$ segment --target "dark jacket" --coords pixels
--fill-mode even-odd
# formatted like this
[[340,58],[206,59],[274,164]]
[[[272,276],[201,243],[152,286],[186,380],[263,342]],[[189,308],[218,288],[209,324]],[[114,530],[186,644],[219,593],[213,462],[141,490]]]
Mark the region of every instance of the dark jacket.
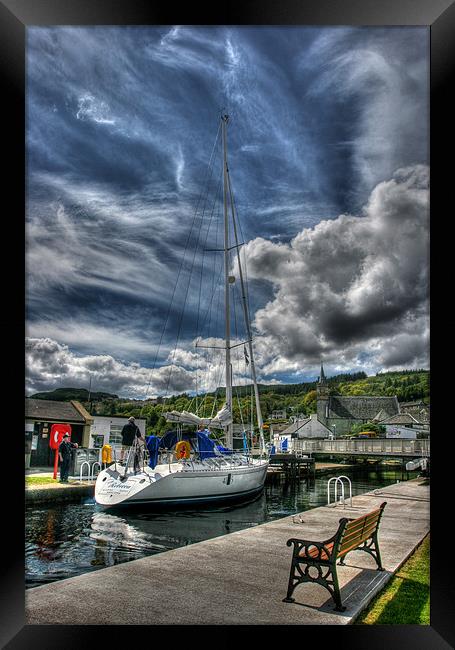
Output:
[[62,441],[59,446],[58,450],[64,460],[68,458],[71,458],[71,448],[75,448],[75,444],[71,442],[68,442]]
[[133,423],[128,422],[128,423],[124,425],[121,433],[122,437],[122,445],[132,445],[136,434],[136,437],[141,437],[140,431],[137,425]]

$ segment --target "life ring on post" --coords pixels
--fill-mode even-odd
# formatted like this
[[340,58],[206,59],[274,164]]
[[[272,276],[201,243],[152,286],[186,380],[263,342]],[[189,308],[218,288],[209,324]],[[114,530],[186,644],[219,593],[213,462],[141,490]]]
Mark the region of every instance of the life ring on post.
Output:
[[175,449],[175,455],[178,460],[182,459],[186,459],[190,458],[190,454],[191,448],[189,442],[187,441],[182,440],[177,443]]

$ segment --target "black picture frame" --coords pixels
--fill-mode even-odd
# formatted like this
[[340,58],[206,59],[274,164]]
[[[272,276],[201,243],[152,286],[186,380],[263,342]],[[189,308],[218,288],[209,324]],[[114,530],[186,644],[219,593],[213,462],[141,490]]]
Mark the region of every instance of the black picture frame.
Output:
[[[8,394],[14,396],[12,411],[4,414],[4,434],[7,439],[8,469],[4,488],[8,495],[3,538],[4,543],[1,582],[0,645],[7,648],[64,648],[97,647],[110,642],[121,643],[121,629],[92,626],[26,626],[24,610],[24,496],[21,427],[15,426],[23,411],[23,366],[18,360],[25,336],[24,273],[25,153],[24,143],[25,33],[28,25],[93,25],[220,24],[385,25],[423,25],[429,27],[431,42],[431,115],[430,156],[432,228],[431,233],[432,305],[432,331],[437,318],[437,340],[451,342],[450,319],[438,318],[439,305],[435,289],[440,285],[449,292],[450,239],[441,234],[450,215],[453,164],[445,163],[444,151],[452,153],[453,131],[450,89],[455,59],[455,4],[449,0],[339,0],[274,0],[214,3],[197,7],[192,2],[178,7],[145,0],[0,0],[0,63],[4,88],[3,96],[5,155],[3,208],[8,225],[7,251],[13,251],[13,259],[2,255],[5,297],[7,317],[2,320],[5,347],[13,353],[7,366]],[[431,626],[326,626],[311,630],[313,642],[324,648],[332,645],[373,650],[381,648],[443,649],[455,646],[453,619],[454,597],[451,558],[450,516],[454,496],[449,483],[450,468],[444,461],[453,456],[442,444],[444,426],[442,420],[449,386],[444,384],[440,358],[433,335],[431,353],[433,375],[431,384],[433,432],[441,433],[441,440],[436,439],[432,452],[431,609]],[[308,627],[294,626],[264,626],[263,635],[290,643],[308,643]],[[216,630],[207,626],[193,638],[199,644],[226,646],[244,633],[242,626],[230,627],[219,639]],[[163,640],[176,632],[173,625],[128,629],[129,641],[133,643],[137,632],[145,631],[151,640],[158,632]]]

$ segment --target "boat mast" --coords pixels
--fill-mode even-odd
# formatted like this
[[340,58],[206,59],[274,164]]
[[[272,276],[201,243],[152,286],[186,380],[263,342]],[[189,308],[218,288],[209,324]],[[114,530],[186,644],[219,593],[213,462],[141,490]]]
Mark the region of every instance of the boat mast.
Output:
[[253,350],[252,341],[252,334],[247,299],[246,288],[242,268],[240,256],[240,245],[238,239],[235,215],[234,204],[232,196],[232,192],[229,174],[227,169],[228,179],[228,188],[231,205],[231,210],[237,256],[240,284],[241,284],[242,302],[245,325],[247,330],[249,355],[254,392],[257,418],[261,447],[261,451],[265,451],[265,443],[263,431],[263,421],[260,403]]
[[[223,145],[223,169],[224,189],[223,193],[224,215],[224,262],[225,284],[225,356],[226,386],[226,405],[232,415],[232,375],[230,349],[230,320],[229,275],[229,233],[228,210],[227,200],[228,194],[228,176],[227,153],[226,129],[229,116],[226,114],[221,117],[222,123]],[[226,427],[226,446],[232,449],[233,441],[232,423]]]

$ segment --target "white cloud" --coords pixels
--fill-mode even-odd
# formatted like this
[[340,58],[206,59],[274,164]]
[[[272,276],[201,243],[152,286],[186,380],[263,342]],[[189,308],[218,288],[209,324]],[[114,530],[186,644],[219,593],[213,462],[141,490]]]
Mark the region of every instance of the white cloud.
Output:
[[95,99],[95,97],[89,93],[87,93],[78,98],[78,109],[76,113],[76,119],[84,121],[89,120],[99,124],[115,124],[115,120],[110,117],[110,110],[108,104],[104,101]]

